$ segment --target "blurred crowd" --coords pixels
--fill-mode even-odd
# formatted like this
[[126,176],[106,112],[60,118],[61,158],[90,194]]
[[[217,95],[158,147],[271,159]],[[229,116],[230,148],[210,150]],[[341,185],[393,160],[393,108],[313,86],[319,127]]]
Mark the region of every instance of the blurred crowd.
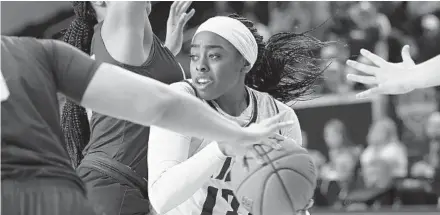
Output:
[[[440,112],[434,112],[428,118],[424,127],[429,150],[423,155],[410,159],[407,148],[398,135],[396,123],[391,118],[384,118],[373,122],[369,129],[367,137],[367,146],[363,146],[353,142],[343,122],[337,119],[330,120],[325,126],[323,135],[328,151],[328,156],[317,150],[309,150],[313,157],[319,172],[319,182],[315,194],[315,202],[317,206],[329,206],[337,208],[358,209],[364,209],[372,207],[410,205],[435,205],[439,202],[437,194],[440,190],[440,155]],[[303,132],[304,143],[307,147],[307,133]]]
[[[281,2],[273,1],[269,2],[257,1],[236,2],[218,1],[215,2],[194,2],[193,5],[197,12],[187,26],[194,29],[203,21],[215,15],[227,15],[233,13],[237,13],[253,21],[260,33],[266,40],[273,34],[285,31],[291,31],[299,33],[307,32],[319,39],[335,42],[320,52],[322,58],[331,60],[331,64],[324,61],[323,69],[327,66],[324,79],[314,91],[318,94],[343,93],[366,88],[346,81],[345,77],[346,73],[356,73],[344,65],[347,59],[366,61],[358,54],[361,48],[367,49],[392,62],[401,62],[400,50],[406,44],[410,45],[412,56],[416,63],[424,61],[440,53],[440,2],[375,2],[337,1]],[[182,55],[189,51],[189,41],[193,34],[189,33]],[[156,29],[162,27],[163,23],[158,23]]]
[[[440,205],[440,159],[440,115],[436,89],[428,89],[424,91],[398,97],[391,97],[392,114],[385,114],[370,125],[365,145],[353,142],[344,122],[338,119],[331,119],[325,124],[323,135],[327,151],[310,150],[319,172],[319,182],[315,194],[315,205],[346,209],[363,209],[372,207],[410,205]],[[342,94],[362,90],[368,87],[346,81],[346,73],[356,73],[345,65],[345,61],[349,59],[367,62],[358,54],[361,48],[369,50],[387,60],[393,62],[401,62],[401,48],[406,44],[410,45],[411,54],[416,64],[440,54],[440,2],[222,2],[218,1],[199,18],[203,20],[215,14],[227,14],[236,12],[254,21],[260,33],[267,39],[275,33],[284,31],[307,32],[322,40],[335,42],[320,51],[321,58],[330,60],[321,66],[326,69],[322,82],[318,84],[315,93],[323,95],[330,94]],[[303,132],[304,146],[308,145],[306,132]]]
[[[356,144],[352,141],[343,122],[337,119],[330,120],[324,127],[323,135],[328,151],[324,153],[316,150],[310,150],[313,155],[320,174],[319,185],[315,194],[316,205],[357,210],[374,207],[389,206],[398,207],[402,205],[440,205],[440,135],[440,115],[436,89],[429,89],[422,92],[415,92],[410,95],[392,97],[392,106],[395,117],[384,116],[373,121],[366,138],[367,145]],[[338,42],[321,50],[321,58],[331,59],[331,64],[327,66],[325,76],[316,93],[325,94],[341,94],[365,89],[369,87],[350,83],[345,78],[346,74],[357,72],[345,66],[345,60],[350,59],[369,63],[359,55],[360,48],[365,48],[391,62],[401,62],[400,49],[406,44],[410,44],[411,54],[417,64],[440,54],[440,9],[439,2],[330,2],[329,8],[332,19],[330,24],[324,26],[325,30],[322,39]],[[308,135],[304,132],[305,141]],[[401,124],[399,130],[397,123]]]

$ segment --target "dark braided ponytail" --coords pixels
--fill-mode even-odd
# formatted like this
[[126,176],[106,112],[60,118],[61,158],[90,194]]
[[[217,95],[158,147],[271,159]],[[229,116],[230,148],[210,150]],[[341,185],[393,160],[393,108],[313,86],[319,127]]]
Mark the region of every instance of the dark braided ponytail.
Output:
[[274,34],[265,45],[263,41],[263,37],[259,34],[254,26],[253,22],[236,14],[233,14],[228,16],[235,19],[243,23],[251,32],[254,36],[258,45],[258,57],[252,69],[247,75],[245,79],[245,84],[250,87],[262,92],[266,92],[275,98],[285,103],[294,100],[296,100],[308,93],[314,87],[314,83],[321,78],[323,71],[320,66],[322,59],[313,57],[315,52],[317,52],[328,44],[304,33],[300,34],[290,32]]
[[[82,151],[89,141],[90,135],[90,128],[85,108],[84,108],[69,100],[67,100],[62,110],[61,123],[68,152],[71,159],[72,165],[75,169],[78,166],[82,158]],[[75,14],[75,18],[67,30],[64,31],[63,41],[72,45],[90,55],[90,50],[94,26],[97,22],[94,10],[89,1],[78,1],[72,3]]]

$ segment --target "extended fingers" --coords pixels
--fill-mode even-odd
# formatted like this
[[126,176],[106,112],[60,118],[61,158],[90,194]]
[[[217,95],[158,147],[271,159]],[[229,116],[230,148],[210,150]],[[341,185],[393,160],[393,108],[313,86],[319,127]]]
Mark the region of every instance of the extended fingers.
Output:
[[360,75],[348,74],[347,77],[347,79],[351,81],[360,83],[368,85],[377,84],[378,84],[376,77],[372,76],[364,76]]
[[360,53],[366,58],[372,62],[376,65],[380,67],[382,67],[389,63],[382,58],[376,55],[365,49],[361,49]]
[[170,9],[170,14],[171,16],[175,16],[176,12],[176,8],[180,3],[180,1],[174,1],[171,6]]
[[186,19],[184,24],[185,24],[192,18],[195,13],[195,9],[193,7],[186,15]]
[[182,1],[179,5],[179,7],[177,9],[177,13],[180,14],[185,13],[192,3],[192,1]]
[[357,70],[371,75],[375,75],[378,69],[377,67],[371,66],[365,64],[350,60],[349,60],[345,63],[349,66]]

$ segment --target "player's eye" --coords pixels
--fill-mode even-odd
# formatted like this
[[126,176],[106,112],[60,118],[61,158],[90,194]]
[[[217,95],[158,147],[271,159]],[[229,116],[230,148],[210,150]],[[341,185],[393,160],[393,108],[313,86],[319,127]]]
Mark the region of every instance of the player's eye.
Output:
[[210,59],[217,60],[220,58],[220,55],[216,54],[209,54],[208,56]]
[[190,58],[192,61],[197,61],[199,57],[197,55],[193,54],[192,55],[191,53]]

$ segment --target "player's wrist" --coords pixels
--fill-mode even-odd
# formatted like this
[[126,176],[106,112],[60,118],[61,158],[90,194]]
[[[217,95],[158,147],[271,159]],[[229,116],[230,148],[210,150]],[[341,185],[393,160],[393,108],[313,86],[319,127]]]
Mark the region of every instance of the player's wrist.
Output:
[[418,76],[413,74],[417,74],[417,71],[419,71],[424,68],[420,68],[420,66],[417,66],[413,68],[406,72],[408,75],[408,85],[413,89],[419,89],[426,88],[426,87],[429,77],[430,79],[429,74],[426,73],[428,72],[418,72]]
[[254,132],[248,127],[240,127],[240,129],[237,133],[237,140],[238,142],[245,143],[256,142],[257,140],[255,132]]

